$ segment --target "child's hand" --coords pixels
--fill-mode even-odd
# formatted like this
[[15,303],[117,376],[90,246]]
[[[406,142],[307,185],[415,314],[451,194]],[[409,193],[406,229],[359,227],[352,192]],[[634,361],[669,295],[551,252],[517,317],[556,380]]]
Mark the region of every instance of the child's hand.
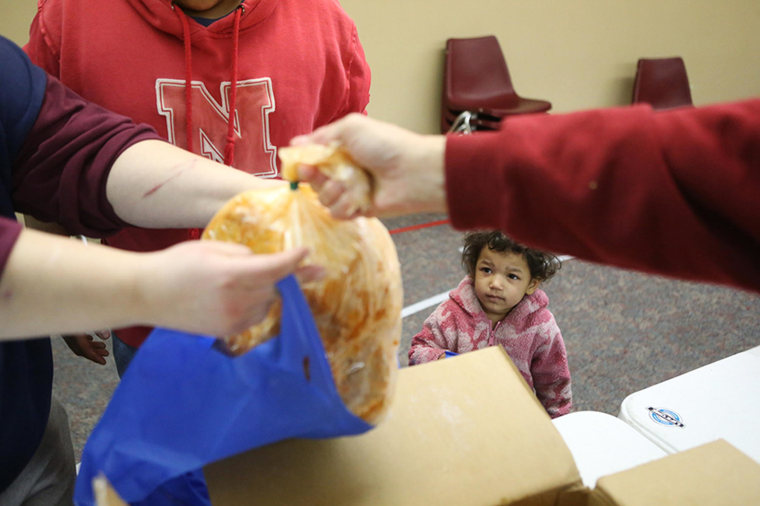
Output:
[[94,335],[103,340],[108,339],[111,335],[109,330],[103,330],[88,334],[78,334],[61,336],[74,354],[85,358],[99,364],[106,365],[105,357],[109,355],[104,342],[94,340]]

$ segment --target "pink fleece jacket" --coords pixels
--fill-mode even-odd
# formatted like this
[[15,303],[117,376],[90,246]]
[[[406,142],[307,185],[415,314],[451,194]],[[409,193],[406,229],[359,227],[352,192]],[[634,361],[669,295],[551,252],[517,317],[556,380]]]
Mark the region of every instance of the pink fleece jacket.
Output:
[[472,280],[468,275],[460,283],[458,287],[449,294],[450,298],[444,302],[425,320],[422,331],[413,337],[409,355],[409,364],[414,365],[439,359],[447,350],[457,353],[463,353],[499,344],[505,349],[550,416],[555,417],[569,413],[572,405],[571,383],[565,346],[559,329],[552,314],[547,307],[549,302],[546,294],[540,289],[522,299],[493,329],[475,294]]

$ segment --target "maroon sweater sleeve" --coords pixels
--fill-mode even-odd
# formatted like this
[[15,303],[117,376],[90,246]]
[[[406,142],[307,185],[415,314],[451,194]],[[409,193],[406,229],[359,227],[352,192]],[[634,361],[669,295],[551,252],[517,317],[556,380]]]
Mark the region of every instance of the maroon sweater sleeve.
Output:
[[153,129],[146,125],[136,125],[128,118],[111,112],[85,100],[67,88],[52,76],[48,76],[48,83],[40,112],[13,165],[13,200],[17,211],[34,216],[38,219],[60,223],[69,233],[100,237],[113,233],[126,224],[117,216],[106,197],[105,186],[112,163],[126,148],[139,141],[159,138]]
[[499,132],[448,137],[446,152],[446,181],[449,211],[454,226],[461,229],[497,227],[530,245],[598,262],[686,279],[722,283],[760,292],[760,99],[735,103],[654,113],[647,105],[558,115],[535,115],[507,118]]
[[13,247],[21,232],[22,228],[21,224],[11,219],[0,216],[0,278],[4,270]]

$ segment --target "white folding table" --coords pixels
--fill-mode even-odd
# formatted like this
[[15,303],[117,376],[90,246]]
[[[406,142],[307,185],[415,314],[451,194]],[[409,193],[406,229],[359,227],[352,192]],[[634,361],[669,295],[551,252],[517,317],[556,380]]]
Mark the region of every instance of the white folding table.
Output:
[[619,417],[666,452],[674,453],[722,438],[760,463],[760,346],[758,346],[702,367],[631,394],[622,401]]
[[603,476],[628,469],[665,456],[666,452],[621,420],[610,414],[592,411],[578,411],[553,419],[553,423],[571,452],[584,484],[589,488],[594,488],[597,479]]

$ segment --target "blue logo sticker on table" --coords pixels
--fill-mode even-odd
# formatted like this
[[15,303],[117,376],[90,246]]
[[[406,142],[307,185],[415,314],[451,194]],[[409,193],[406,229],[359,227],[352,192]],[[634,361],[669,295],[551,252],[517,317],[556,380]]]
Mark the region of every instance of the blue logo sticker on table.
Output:
[[684,428],[685,426],[679,414],[669,409],[663,408],[648,407],[649,415],[652,420],[657,423],[666,426]]

